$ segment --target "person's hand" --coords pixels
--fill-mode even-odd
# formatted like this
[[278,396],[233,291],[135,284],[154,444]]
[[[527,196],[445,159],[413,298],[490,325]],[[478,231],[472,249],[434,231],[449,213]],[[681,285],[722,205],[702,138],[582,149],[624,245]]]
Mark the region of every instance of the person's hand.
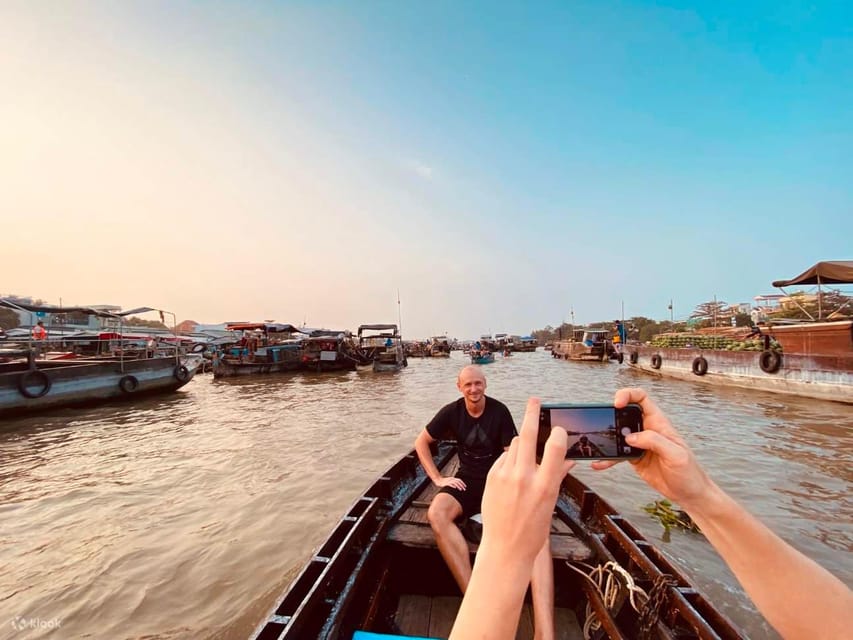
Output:
[[454,477],[443,477],[433,483],[439,488],[450,487],[462,491],[466,491],[466,484],[460,478]]
[[564,459],[567,448],[567,435],[565,429],[553,428],[546,445],[540,466],[536,462],[536,450],[541,400],[532,397],[528,402],[520,434],[512,440],[510,447],[493,465],[488,475],[482,505],[483,529],[482,547],[503,556],[531,566],[534,558],[543,546],[549,533],[551,520],[561,481],[575,462]]
[[[630,446],[646,450],[642,458],[631,462],[639,476],[652,487],[668,498],[679,503],[683,508],[688,510],[702,501],[715,486],[698,463],[692,451],[673,427],[670,421],[647,395],[643,389],[620,389],[615,395],[614,406],[618,409],[632,403],[640,404],[643,411],[644,431],[626,436],[626,441]],[[597,461],[592,463],[592,467],[597,470],[607,469],[619,461]]]

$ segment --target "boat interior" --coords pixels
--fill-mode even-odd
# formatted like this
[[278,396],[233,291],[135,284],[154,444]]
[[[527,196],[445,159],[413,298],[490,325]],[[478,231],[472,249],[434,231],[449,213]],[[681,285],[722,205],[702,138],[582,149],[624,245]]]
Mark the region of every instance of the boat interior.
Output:
[[[423,474],[413,452],[393,466],[358,500],[309,562],[254,637],[263,640],[291,638],[416,638],[447,639],[461,603],[461,594],[437,548],[427,517],[428,506],[438,490]],[[644,634],[669,639],[741,637],[737,630],[701,596],[653,545],[579,481],[570,479],[560,496],[552,519],[551,536],[555,590],[555,624],[558,638],[639,638]],[[607,605],[589,575],[596,565],[617,561],[646,599],[636,598],[641,606],[631,606],[631,589],[621,589]],[[528,589],[515,636],[520,640],[534,639],[533,613]],[[442,443],[434,460],[445,475],[453,475],[459,463],[454,448]],[[384,498],[393,505],[385,517],[380,513]],[[468,542],[473,560],[478,545]],[[593,523],[599,523],[603,530],[595,530]]]

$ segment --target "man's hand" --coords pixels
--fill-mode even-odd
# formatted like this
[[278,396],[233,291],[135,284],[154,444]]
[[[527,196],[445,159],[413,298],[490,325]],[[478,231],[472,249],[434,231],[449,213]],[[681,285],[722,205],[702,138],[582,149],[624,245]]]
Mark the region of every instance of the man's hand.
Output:
[[454,477],[442,477],[433,483],[439,488],[450,487],[461,491],[465,491],[467,487],[464,482],[460,478]]
[[[614,406],[619,409],[630,403],[639,404],[643,410],[644,431],[626,437],[627,444],[647,451],[641,459],[632,462],[638,475],[653,488],[688,511],[693,507],[700,506],[716,487],[698,463],[692,451],[673,427],[670,421],[642,389],[621,389],[615,395]],[[593,469],[602,470],[613,466],[618,461],[597,461],[592,463]]]

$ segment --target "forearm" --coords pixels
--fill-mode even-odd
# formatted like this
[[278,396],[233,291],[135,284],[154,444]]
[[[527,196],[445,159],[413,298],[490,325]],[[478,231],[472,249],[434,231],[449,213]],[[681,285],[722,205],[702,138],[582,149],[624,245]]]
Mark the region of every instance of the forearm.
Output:
[[438,481],[442,477],[440,471],[434,462],[429,443],[424,439],[420,437],[415,441],[415,449],[421,464],[425,471],[427,476],[434,482]]
[[840,638],[847,634],[853,625],[853,594],[839,579],[789,545],[717,487],[713,487],[706,502],[688,512],[707,538],[724,559],[759,610],[773,627],[786,639]]
[[515,637],[525,594],[531,577],[531,564],[527,562],[519,562],[518,558],[494,552],[484,543],[478,550],[470,582],[450,635],[450,640],[511,640]]

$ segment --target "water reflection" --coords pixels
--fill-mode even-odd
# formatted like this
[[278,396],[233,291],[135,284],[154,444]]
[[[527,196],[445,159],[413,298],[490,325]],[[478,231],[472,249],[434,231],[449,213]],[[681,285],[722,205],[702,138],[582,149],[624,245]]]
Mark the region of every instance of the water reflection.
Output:
[[[412,446],[414,438],[441,405],[457,398],[456,373],[467,361],[455,352],[452,359],[412,359],[400,373],[344,372],[329,374],[289,374],[217,380],[201,375],[176,394],[123,405],[59,412],[8,422],[0,436],[0,562],[0,621],[16,615],[62,619],[63,637],[245,637],[347,507],[373,479]],[[609,402],[618,387],[639,384],[649,391],[683,431],[714,478],[780,534],[850,583],[853,579],[850,492],[852,446],[849,407],[639,376],[625,367],[557,361],[542,351],[499,360],[486,367],[489,394],[507,403],[518,425],[530,394],[555,402]],[[676,532],[664,550],[689,571],[702,589],[755,638],[770,634],[714,551],[701,536]],[[583,462],[576,471],[652,539],[660,539],[662,529],[641,510],[657,496],[625,465],[597,474]]]

